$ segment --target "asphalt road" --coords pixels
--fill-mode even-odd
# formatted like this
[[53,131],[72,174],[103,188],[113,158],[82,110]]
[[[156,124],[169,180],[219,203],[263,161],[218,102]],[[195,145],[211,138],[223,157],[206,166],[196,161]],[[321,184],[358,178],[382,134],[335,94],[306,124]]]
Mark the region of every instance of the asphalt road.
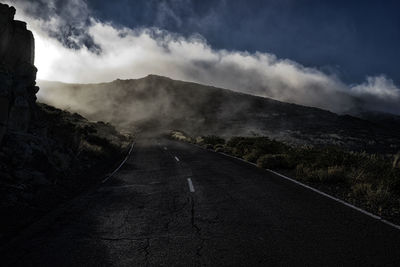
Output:
[[1,255],[3,266],[400,266],[400,231],[350,208],[277,176],[240,161],[187,144],[161,139],[139,139],[129,160],[113,178],[80,198],[54,218],[41,222],[37,231],[27,234]]

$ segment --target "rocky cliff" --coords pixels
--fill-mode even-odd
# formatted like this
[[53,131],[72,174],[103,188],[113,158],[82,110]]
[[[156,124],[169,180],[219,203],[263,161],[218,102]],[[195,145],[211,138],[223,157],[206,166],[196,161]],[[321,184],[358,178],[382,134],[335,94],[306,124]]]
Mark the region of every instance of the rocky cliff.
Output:
[[14,20],[15,8],[4,4],[0,4],[0,144],[2,141],[5,133],[9,131],[26,132],[29,128],[30,122],[33,116],[37,92],[38,88],[35,84],[37,68],[34,65],[34,38],[32,32],[29,31],[25,22]]
[[86,188],[101,180],[107,172],[112,171],[125,155],[131,141],[129,137],[118,132],[111,124],[90,122],[78,114],[73,114],[36,102],[36,94],[39,88],[35,86],[36,70],[34,63],[34,39],[32,33],[26,29],[26,23],[14,20],[15,8],[0,3],[0,163],[0,213],[3,217],[0,221],[0,244],[7,240],[41,216]]

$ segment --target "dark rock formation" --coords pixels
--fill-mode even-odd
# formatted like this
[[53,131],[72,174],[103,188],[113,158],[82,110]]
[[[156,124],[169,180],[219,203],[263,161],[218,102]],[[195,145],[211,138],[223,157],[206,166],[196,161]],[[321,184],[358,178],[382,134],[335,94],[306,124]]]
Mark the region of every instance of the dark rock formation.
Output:
[[37,70],[34,64],[34,38],[32,33],[27,28],[25,22],[14,20],[15,8],[4,4],[0,4],[0,143],[4,136],[7,131],[27,132],[34,112],[36,97],[35,96],[39,88],[35,86],[36,74]]
[[36,93],[39,88],[35,86],[36,70],[34,63],[34,41],[32,33],[26,29],[26,23],[14,20],[15,8],[0,4],[0,160],[0,213],[3,217],[0,221],[0,243],[3,243],[18,232],[22,228],[28,225],[47,212],[103,178],[104,174],[112,170],[117,165],[125,154],[131,140],[129,136],[121,134],[111,125],[99,122],[95,123],[89,121],[77,114],[73,114],[36,102]]

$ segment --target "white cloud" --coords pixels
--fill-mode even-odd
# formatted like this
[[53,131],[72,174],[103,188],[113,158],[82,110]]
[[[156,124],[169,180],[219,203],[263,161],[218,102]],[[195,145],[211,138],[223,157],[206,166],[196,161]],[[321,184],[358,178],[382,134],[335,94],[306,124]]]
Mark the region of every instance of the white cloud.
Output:
[[[84,30],[101,49],[101,54],[94,53],[84,46],[77,50],[67,48],[54,38],[50,37],[49,33],[56,31],[60,24],[64,24],[66,19],[54,13],[46,20],[30,17],[22,11],[27,7],[22,4],[18,10],[17,17],[28,22],[29,27],[34,33],[36,40],[36,64],[39,70],[38,79],[60,81],[72,83],[90,83],[111,81],[118,78],[125,79],[142,77],[150,73],[227,88],[257,95],[266,96],[281,100],[328,109],[337,112],[344,112],[355,108],[353,96],[366,99],[364,103],[372,103],[370,99],[374,99],[373,103],[378,110],[400,113],[400,108],[385,109],[385,101],[400,100],[400,89],[390,80],[383,76],[368,77],[366,82],[359,85],[349,86],[340,81],[337,77],[326,74],[314,68],[309,68],[288,59],[278,59],[275,55],[267,53],[252,53],[212,49],[203,38],[194,35],[191,39],[157,29],[139,29],[117,28],[109,23],[102,22],[91,17],[85,3],[79,0],[74,0],[67,8],[68,17],[76,18],[83,14],[76,9],[82,8],[90,22]],[[77,21],[76,25],[84,26]]]
[[367,77],[367,81],[361,84],[353,86],[351,89],[352,92],[358,95],[363,95],[367,94],[375,97],[383,99],[387,99],[400,98],[400,89],[394,84],[393,80],[389,79],[383,75],[373,77]]

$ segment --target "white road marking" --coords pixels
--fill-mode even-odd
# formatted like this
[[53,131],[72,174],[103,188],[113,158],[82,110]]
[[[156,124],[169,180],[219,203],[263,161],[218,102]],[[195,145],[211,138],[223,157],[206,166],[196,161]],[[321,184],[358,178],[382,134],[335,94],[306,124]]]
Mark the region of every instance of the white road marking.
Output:
[[315,192],[326,197],[338,202],[342,204],[358,211],[375,219],[380,220],[381,220],[381,217],[380,217],[362,209],[355,206],[342,200],[332,196],[314,188],[302,183],[298,181],[288,177],[284,175],[269,169],[266,170],[274,174],[299,185],[310,190]]
[[195,191],[191,178],[188,178],[187,180],[190,192],[193,192],[191,193],[195,192]]
[[175,156],[175,159],[178,163],[180,161],[178,157]]
[[116,174],[114,173],[117,173],[125,163],[127,161],[131,154],[134,147],[134,144],[136,143],[133,142],[127,155],[121,164],[120,164],[116,170],[115,170],[101,182],[104,183],[106,182]]

